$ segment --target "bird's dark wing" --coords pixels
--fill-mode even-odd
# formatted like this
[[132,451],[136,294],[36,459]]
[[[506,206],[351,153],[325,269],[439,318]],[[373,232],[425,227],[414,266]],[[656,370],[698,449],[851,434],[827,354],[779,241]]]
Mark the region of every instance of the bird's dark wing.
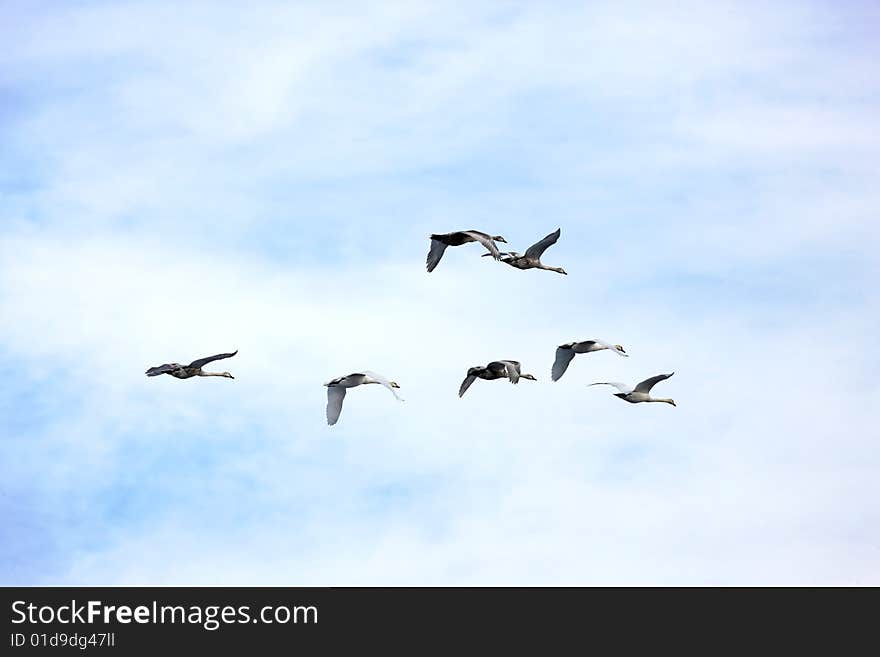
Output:
[[238,349],[234,352],[230,353],[219,354],[195,360],[191,363],[190,363],[189,367],[196,368],[200,368],[209,363],[217,360],[229,358],[234,356],[238,353]]
[[656,383],[670,378],[675,372],[668,374],[661,374],[647,379],[637,384],[634,390],[635,392],[648,393]]
[[427,271],[431,272],[434,270],[441,259],[448,245],[436,239],[432,239],[431,244],[426,263]]
[[548,235],[538,242],[528,248],[524,254],[526,258],[533,259],[539,259],[547,248],[557,242],[561,234],[561,229],[557,229],[556,231]]
[[494,361],[487,364],[486,369],[495,374],[502,374],[507,376],[507,366],[506,362],[502,361]]
[[577,342],[572,346],[573,353],[588,353],[590,350],[597,342],[596,340],[587,340],[583,341]]
[[476,379],[477,377],[474,375],[469,374],[463,381],[460,387],[459,392],[459,396],[460,398],[464,395],[467,390]]
[[149,368],[145,373],[149,377],[156,376],[174,371],[181,367],[178,363],[173,363],[171,364],[165,364],[158,366]]
[[554,363],[552,367],[551,377],[553,381],[558,381],[566,371],[571,361],[575,355],[575,351],[571,348],[565,348],[561,346],[557,348]]

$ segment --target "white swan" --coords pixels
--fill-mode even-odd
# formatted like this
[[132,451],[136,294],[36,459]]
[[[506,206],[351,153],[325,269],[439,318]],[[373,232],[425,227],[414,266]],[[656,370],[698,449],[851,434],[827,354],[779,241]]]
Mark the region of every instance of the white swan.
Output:
[[394,390],[401,388],[398,384],[374,372],[366,371],[362,373],[354,373],[334,379],[325,384],[328,389],[328,398],[326,412],[328,425],[334,425],[338,421],[347,389],[366,384],[379,384],[390,390],[397,400],[404,401]]
[[650,397],[649,392],[656,383],[667,379],[673,376],[674,372],[667,374],[661,374],[647,379],[639,383],[633,388],[629,385],[617,382],[602,382],[589,385],[610,385],[616,387],[620,392],[613,395],[631,403],[650,402],[661,402],[676,406],[675,400],[665,398],[654,398]]
[[551,377],[552,381],[558,381],[566,371],[571,361],[576,354],[581,354],[604,350],[609,350],[623,357],[628,357],[624,349],[621,345],[613,345],[602,340],[597,339],[578,342],[572,342],[561,345],[556,348],[555,360],[552,368]]

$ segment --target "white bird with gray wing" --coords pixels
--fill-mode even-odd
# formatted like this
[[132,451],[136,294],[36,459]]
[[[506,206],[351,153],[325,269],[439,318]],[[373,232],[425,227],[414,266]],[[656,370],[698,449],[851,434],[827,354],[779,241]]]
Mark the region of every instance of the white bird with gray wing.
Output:
[[372,371],[366,371],[362,373],[354,373],[334,379],[323,385],[328,388],[326,413],[328,425],[335,425],[339,419],[347,389],[368,384],[376,384],[381,385],[391,391],[395,398],[399,401],[404,401],[395,391],[401,387],[396,383]]
[[551,378],[554,381],[558,381],[566,371],[575,355],[606,350],[611,351],[623,357],[629,357],[621,345],[613,345],[602,340],[597,339],[578,342],[572,342],[561,345],[556,348],[555,360],[552,367]]
[[616,382],[602,382],[590,384],[591,385],[609,385],[616,388],[620,391],[613,395],[630,403],[653,402],[657,402],[666,403],[676,407],[675,400],[667,398],[652,398],[649,394],[654,385],[673,376],[674,372],[667,374],[660,374],[647,379],[639,383],[633,388],[627,384]]

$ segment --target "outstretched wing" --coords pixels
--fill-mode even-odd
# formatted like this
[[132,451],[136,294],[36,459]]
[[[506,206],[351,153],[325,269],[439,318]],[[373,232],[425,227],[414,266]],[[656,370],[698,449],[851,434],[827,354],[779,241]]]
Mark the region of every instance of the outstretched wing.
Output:
[[463,381],[460,387],[459,392],[459,396],[460,398],[464,395],[467,390],[476,379],[477,377],[474,375],[468,375]]
[[657,383],[671,377],[675,373],[673,372],[669,374],[661,374],[647,379],[637,384],[634,391],[642,393],[649,393],[653,386]]
[[624,383],[616,382],[600,382],[596,383],[590,384],[591,386],[598,385],[609,385],[614,387],[618,389],[621,393],[626,394],[633,392],[633,388],[629,385]]
[[338,386],[329,386],[327,394],[328,400],[327,402],[326,413],[328,425],[335,425],[338,420],[341,413],[343,403],[346,393],[346,389]]
[[571,348],[564,348],[560,346],[556,350],[555,360],[552,368],[551,377],[552,381],[558,381],[566,371],[571,361],[575,355],[575,351]]
[[163,374],[172,372],[180,367],[180,365],[175,363],[176,364],[165,364],[158,366],[149,368],[145,373],[146,375],[151,377],[156,376]]
[[470,230],[461,232],[464,233],[485,246],[485,247],[496,260],[500,260],[500,253],[497,247],[491,237],[479,231]]
[[547,248],[557,242],[561,234],[561,229],[557,229],[556,231],[548,235],[538,242],[528,248],[525,253],[525,257],[531,259],[539,259]]
[[400,401],[404,401],[397,393],[395,389],[391,384],[391,381],[381,375],[371,371],[365,371],[364,374],[369,377],[376,381],[386,388],[391,391],[395,398]]
[[189,367],[200,368],[209,363],[217,360],[229,358],[234,356],[238,353],[238,349],[234,352],[230,353],[219,354],[195,360],[191,363],[190,363]]
[[430,249],[427,258],[427,271],[431,272],[434,270],[441,259],[448,245],[438,240],[432,239]]

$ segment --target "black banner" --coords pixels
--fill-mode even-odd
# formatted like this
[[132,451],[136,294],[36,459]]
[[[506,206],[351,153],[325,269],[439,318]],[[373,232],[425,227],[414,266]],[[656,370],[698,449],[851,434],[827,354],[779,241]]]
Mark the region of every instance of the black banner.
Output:
[[823,640],[836,652],[863,634],[876,643],[874,592],[869,590],[743,589],[401,588],[8,588],[2,589],[4,629],[2,655],[89,653],[112,655],[153,654],[216,650],[242,655],[268,649],[317,651],[318,655],[342,647],[398,648],[415,655],[429,648],[464,649],[477,643],[491,647],[531,645],[543,653],[576,646],[649,648],[694,645],[713,650],[720,646],[789,648],[806,640],[815,649]]

